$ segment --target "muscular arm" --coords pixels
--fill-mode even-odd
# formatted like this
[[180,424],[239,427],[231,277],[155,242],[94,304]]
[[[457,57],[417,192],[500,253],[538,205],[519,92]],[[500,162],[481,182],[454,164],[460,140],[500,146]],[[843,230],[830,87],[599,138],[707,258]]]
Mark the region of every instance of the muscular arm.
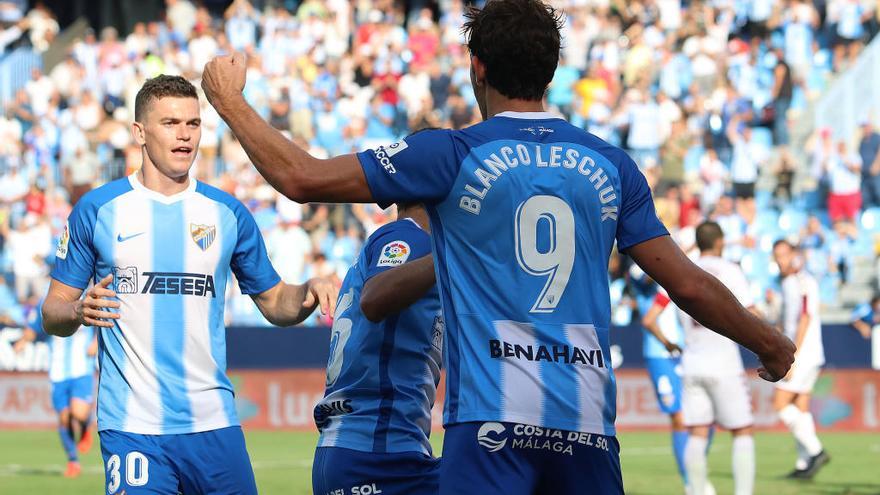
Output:
[[278,191],[296,202],[373,202],[371,192],[358,159],[354,154],[344,155],[324,160],[313,157],[264,121],[246,101],[242,94],[245,82],[245,61],[243,55],[236,54],[226,57],[221,57],[207,64],[202,82],[207,98],[234,133],[259,173]]
[[269,322],[277,326],[291,326],[300,323],[308,317],[320,303],[323,312],[332,315],[333,309],[338,291],[332,283],[323,279],[312,279],[304,284],[294,285],[280,282],[271,288],[261,293],[251,296],[260,311]]
[[432,254],[383,272],[370,278],[365,284],[361,294],[360,307],[365,317],[372,322],[377,322],[412,305],[426,294],[435,285],[435,276]]
[[740,304],[726,287],[714,277],[692,263],[668,236],[661,236],[633,246],[627,252],[647,274],[665,288],[671,298],[679,307],[704,326],[748,348],[760,358],[767,371],[761,375],[766,379],[777,380],[785,376],[793,360],[794,346],[769,325],[755,316]]

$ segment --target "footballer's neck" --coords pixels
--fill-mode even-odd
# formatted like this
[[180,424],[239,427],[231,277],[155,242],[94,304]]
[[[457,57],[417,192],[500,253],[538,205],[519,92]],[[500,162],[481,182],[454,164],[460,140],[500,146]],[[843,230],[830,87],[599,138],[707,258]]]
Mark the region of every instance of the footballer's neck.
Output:
[[145,154],[142,166],[138,172],[136,178],[148,189],[156,192],[165,196],[171,196],[184,191],[189,187],[190,183],[189,173],[179,177],[170,177],[160,171]]
[[413,207],[403,209],[398,212],[398,221],[407,218],[413,221],[426,232],[430,233],[430,222],[427,213],[423,207],[420,205]]
[[501,94],[495,89],[488,87],[486,91],[486,120],[500,113],[507,112],[544,112],[543,100],[533,100],[515,99],[509,98]]

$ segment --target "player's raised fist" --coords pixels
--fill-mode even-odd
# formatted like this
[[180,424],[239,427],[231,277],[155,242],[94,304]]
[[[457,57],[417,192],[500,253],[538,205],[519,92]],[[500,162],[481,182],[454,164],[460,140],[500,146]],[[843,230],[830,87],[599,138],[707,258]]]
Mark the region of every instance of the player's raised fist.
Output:
[[246,81],[246,55],[234,51],[233,54],[216,57],[205,65],[201,82],[202,87],[208,100],[219,112],[226,103],[242,94]]
[[775,382],[785,377],[788,373],[795,359],[795,354],[796,348],[793,342],[780,332],[773,332],[773,337],[774,341],[768,347],[768,351],[763,353],[758,356],[763,366],[758,371],[760,377],[768,381]]

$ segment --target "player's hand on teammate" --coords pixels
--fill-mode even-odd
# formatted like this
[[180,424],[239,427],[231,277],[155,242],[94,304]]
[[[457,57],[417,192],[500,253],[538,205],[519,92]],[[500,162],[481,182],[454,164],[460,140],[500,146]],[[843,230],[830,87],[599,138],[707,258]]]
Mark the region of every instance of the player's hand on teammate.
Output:
[[792,341],[780,332],[772,331],[767,334],[773,339],[771,345],[767,346],[767,351],[757,355],[763,365],[758,371],[759,376],[765,380],[775,382],[787,376],[791,369],[795,359],[795,355],[796,347]]
[[338,296],[339,289],[335,283],[328,279],[324,278],[313,278],[306,282],[308,292],[303,303],[306,308],[313,308],[316,304],[320,305],[320,310],[322,314],[334,318],[335,307]]
[[245,87],[247,66],[245,55],[239,52],[234,52],[228,55],[216,57],[206,64],[202,75],[201,86],[210,104],[219,110],[223,103],[228,101],[236,96],[240,96]]
[[80,300],[76,307],[77,318],[82,325],[108,328],[112,328],[115,324],[111,321],[119,318],[119,314],[113,310],[120,308],[120,302],[110,299],[116,297],[116,292],[108,288],[113,279],[113,275],[109,274],[90,289],[84,298]]

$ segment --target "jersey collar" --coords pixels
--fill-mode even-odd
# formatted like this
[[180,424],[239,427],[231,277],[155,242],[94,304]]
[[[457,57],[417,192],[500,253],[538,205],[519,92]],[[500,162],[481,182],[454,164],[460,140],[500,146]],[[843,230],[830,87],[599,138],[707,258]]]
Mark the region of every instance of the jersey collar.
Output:
[[560,117],[549,112],[525,112],[505,111],[495,115],[495,117],[501,117],[528,120],[537,120],[560,119]]
[[159,193],[145,187],[137,178],[137,171],[128,176],[128,179],[133,189],[142,193],[154,200],[164,204],[171,204],[185,198],[195,191],[198,181],[190,177],[189,184],[186,189],[178,193],[168,196]]

